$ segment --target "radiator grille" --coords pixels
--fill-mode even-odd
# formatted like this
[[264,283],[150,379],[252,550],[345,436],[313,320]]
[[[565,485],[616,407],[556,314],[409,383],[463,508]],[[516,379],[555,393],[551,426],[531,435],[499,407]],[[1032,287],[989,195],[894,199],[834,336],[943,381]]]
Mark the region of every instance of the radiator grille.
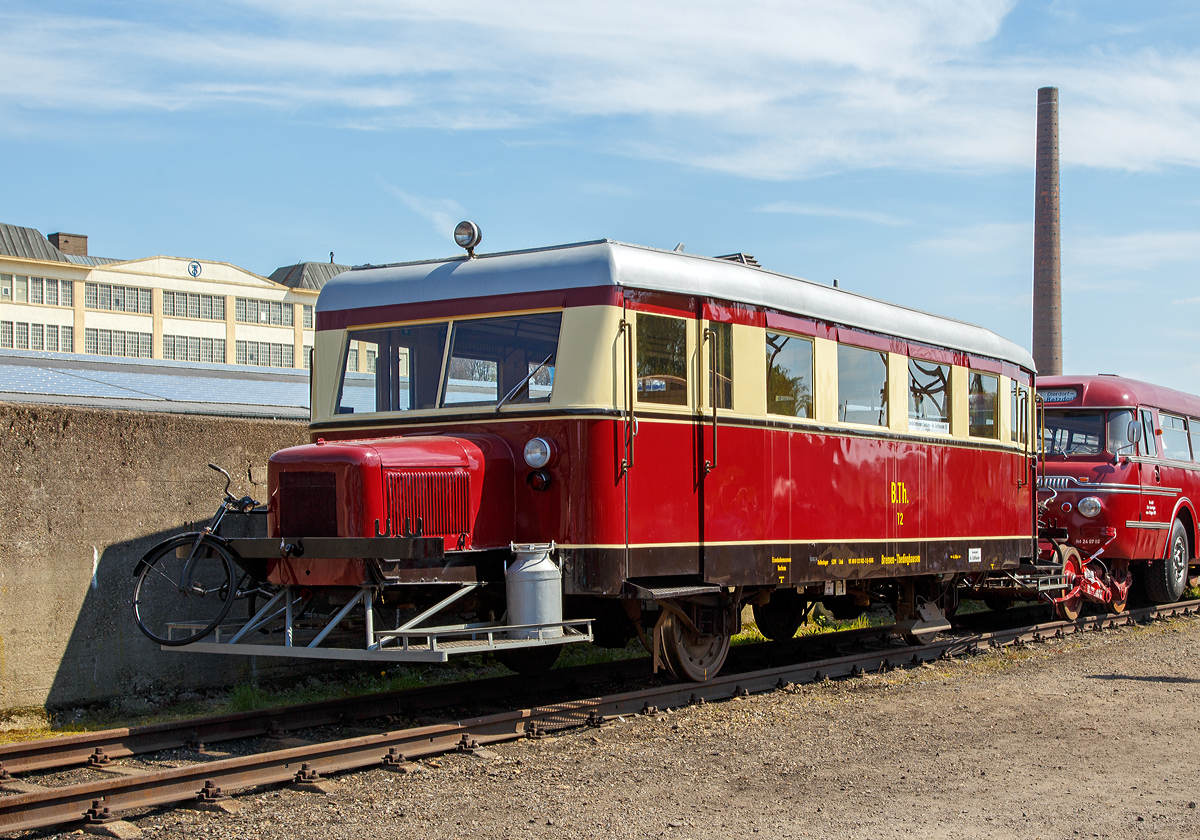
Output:
[[338,537],[336,474],[331,472],[284,472],[279,474],[279,520],[282,537]]
[[456,537],[469,531],[469,476],[465,469],[405,469],[386,471],[389,514],[393,533],[401,533],[407,519],[408,527],[415,532],[418,518],[422,520],[424,534],[428,536]]

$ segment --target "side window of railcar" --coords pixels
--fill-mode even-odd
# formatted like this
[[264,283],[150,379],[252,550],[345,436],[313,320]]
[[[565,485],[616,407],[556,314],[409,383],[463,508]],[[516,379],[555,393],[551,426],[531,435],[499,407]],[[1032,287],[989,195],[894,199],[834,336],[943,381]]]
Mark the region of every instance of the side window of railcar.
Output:
[[[732,391],[732,329],[731,324],[712,322],[709,327],[712,332],[709,340],[715,341],[715,349],[707,352],[715,352],[715,377],[716,383],[715,404],[716,408],[729,409],[733,408]],[[714,398],[710,395],[710,402]]]
[[1184,418],[1160,412],[1159,421],[1162,432],[1160,436],[1162,449],[1162,457],[1175,460],[1188,461],[1192,460],[1192,456],[1185,422]]
[[549,401],[553,381],[561,320],[561,312],[555,312],[500,318],[454,322],[442,405],[493,404],[506,397],[506,404]]
[[783,334],[768,333],[766,337],[767,390],[767,411],[771,413],[810,419],[813,415],[813,342],[809,339]]
[[428,324],[350,332],[347,354],[357,341],[359,351],[365,351],[368,362],[366,374],[350,369],[344,374],[339,402],[339,413],[362,413],[435,408],[448,324],[442,322]]
[[1011,384],[1010,406],[1011,416],[1011,442],[1025,444],[1028,439],[1028,387],[1012,379]]
[[1151,411],[1143,409],[1141,412],[1141,418],[1143,429],[1143,437],[1140,445],[1142,454],[1147,457],[1158,457],[1158,452],[1153,415]]
[[971,371],[969,381],[969,432],[971,436],[997,439],[999,435],[997,419],[999,377]]
[[910,430],[926,432],[950,433],[949,414],[950,366],[922,360],[910,358],[908,366],[909,374],[909,400],[908,413]]
[[687,321],[678,318],[638,313],[636,324],[637,399],[642,402],[676,405],[688,405],[687,363]]
[[887,386],[887,353],[848,345],[838,344],[838,417],[839,421],[871,425],[888,426]]

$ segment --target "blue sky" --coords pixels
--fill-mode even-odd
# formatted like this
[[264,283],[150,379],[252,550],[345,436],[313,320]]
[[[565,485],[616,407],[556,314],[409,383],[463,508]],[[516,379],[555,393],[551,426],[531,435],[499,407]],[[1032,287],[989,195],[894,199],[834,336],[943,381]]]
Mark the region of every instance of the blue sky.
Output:
[[398,0],[52,3],[7,0],[0,9],[6,47],[0,54],[0,221],[90,235],[91,253],[124,258],[164,254],[229,261],[260,273],[302,259],[379,263],[449,255],[453,223],[471,217],[484,229],[483,250],[501,250],[604,237],[706,254],[746,250],[770,268],[982,324],[1030,346],[1034,134],[1037,87],[1060,87],[1065,358],[1067,372],[1116,372],[1200,394],[1200,13],[1194,3],[1016,2],[1001,0],[658,2],[402,2]]

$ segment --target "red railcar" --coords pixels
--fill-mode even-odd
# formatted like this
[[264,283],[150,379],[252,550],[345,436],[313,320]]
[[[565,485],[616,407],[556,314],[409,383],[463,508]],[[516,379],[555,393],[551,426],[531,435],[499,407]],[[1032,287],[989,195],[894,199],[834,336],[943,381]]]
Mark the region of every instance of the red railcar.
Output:
[[1140,590],[1155,604],[1180,600],[1190,577],[1194,586],[1200,571],[1195,565],[1197,505],[1200,500],[1200,398],[1120,376],[1045,376],[1037,382],[1037,394],[1045,406],[1041,432],[1045,474],[1039,481],[1047,507],[1046,524],[1059,531],[1073,549],[1065,568],[1071,587],[1062,594],[1060,610],[1069,616],[1077,613],[1084,599],[1118,611],[1124,609],[1136,575],[1145,578]]
[[[890,601],[903,628],[916,635],[944,627],[963,578],[1016,570],[1036,557],[1031,417],[1032,360],[1024,349],[982,328],[764,270],[742,256],[708,258],[603,240],[551,248],[355,269],[330,280],[317,301],[310,444],[281,451],[269,463],[268,539],[234,546],[269,584],[306,597],[343,621],[355,603],[366,608],[366,654],[411,656],[454,652],[406,616],[440,600],[461,622],[438,626],[493,645],[517,641],[504,660],[527,671],[548,665],[564,642],[585,637],[620,646],[636,634],[680,677],[705,680],[719,669],[748,602],[769,638],[794,634],[808,603],[819,598],[840,615],[860,611],[874,600]],[[562,573],[557,597],[543,586],[532,614],[514,601],[513,564],[532,544],[546,547],[546,574]],[[271,653],[242,632],[233,641],[192,647]],[[299,653],[321,656],[323,635]],[[528,616],[522,630],[512,630],[514,613]]]

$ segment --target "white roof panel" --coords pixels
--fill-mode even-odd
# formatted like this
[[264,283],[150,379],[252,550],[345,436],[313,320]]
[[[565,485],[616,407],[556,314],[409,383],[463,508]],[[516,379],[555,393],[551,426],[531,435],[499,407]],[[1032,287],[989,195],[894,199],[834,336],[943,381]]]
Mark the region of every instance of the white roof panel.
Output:
[[403,304],[609,285],[743,303],[1007,361],[1034,371],[1033,357],[1021,346],[982,327],[890,303],[811,281],[736,262],[603,240],[533,250],[481,255],[471,261],[463,257],[372,267],[359,267],[328,280],[316,304],[318,313]]

